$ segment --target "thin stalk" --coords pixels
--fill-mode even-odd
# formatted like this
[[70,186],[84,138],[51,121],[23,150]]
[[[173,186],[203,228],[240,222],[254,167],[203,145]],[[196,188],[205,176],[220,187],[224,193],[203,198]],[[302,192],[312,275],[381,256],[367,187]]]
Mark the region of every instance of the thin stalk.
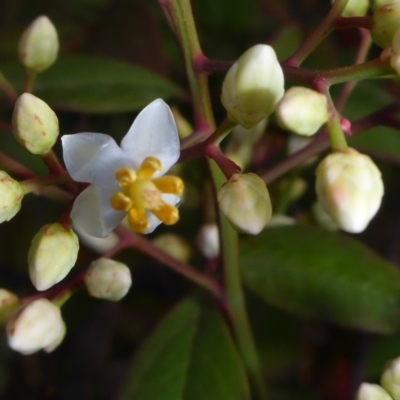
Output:
[[0,87],[7,96],[11,101],[13,103],[17,100],[18,96],[18,95],[14,88],[13,87],[5,77],[1,71],[0,72]]
[[27,180],[20,182],[26,194],[33,192],[44,187],[49,186],[64,184],[73,182],[68,174],[63,175],[59,175],[49,174],[49,175],[37,177]]

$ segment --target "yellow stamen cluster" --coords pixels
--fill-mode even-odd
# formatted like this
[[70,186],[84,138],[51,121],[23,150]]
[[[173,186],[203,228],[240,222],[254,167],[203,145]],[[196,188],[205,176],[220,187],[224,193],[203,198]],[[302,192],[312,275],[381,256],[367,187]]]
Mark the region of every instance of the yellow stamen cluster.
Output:
[[123,168],[116,172],[115,176],[122,190],[114,194],[111,200],[111,204],[114,209],[127,212],[129,225],[132,230],[139,233],[143,233],[150,228],[150,223],[147,218],[146,211],[150,211],[153,214],[166,225],[173,225],[179,220],[179,213],[177,208],[165,202],[162,198],[162,194],[173,194],[181,197],[184,187],[183,181],[179,177],[173,176],[165,176],[152,179],[155,173],[163,170],[162,164],[156,157],[147,157],[143,162],[136,173],[133,169]]

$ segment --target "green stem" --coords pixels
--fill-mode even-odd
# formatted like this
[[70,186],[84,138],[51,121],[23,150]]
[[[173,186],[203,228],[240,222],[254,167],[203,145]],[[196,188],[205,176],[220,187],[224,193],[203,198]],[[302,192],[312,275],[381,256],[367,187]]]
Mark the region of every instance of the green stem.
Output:
[[33,72],[29,70],[26,70],[25,81],[24,88],[24,92],[28,93],[32,93],[36,81],[37,73]]
[[0,87],[7,96],[13,103],[17,100],[18,96],[17,92],[15,90],[9,82],[5,77],[1,71],[0,74]]
[[20,183],[24,189],[26,195],[27,194],[37,190],[47,186],[59,185],[73,182],[69,175],[65,174],[66,175],[62,175],[56,174],[58,175],[48,174],[50,175],[42,176],[38,177],[27,180],[20,182]]

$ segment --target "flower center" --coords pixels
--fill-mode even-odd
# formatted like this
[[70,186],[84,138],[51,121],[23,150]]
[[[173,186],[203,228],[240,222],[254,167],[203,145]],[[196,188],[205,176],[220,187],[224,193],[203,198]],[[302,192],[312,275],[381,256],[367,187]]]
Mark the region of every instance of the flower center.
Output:
[[114,194],[111,199],[111,206],[116,210],[128,212],[128,221],[132,230],[136,232],[143,233],[152,226],[148,219],[148,210],[152,213],[160,220],[167,225],[175,224],[179,218],[178,208],[163,201],[162,194],[173,194],[181,197],[184,187],[183,181],[179,178],[175,176],[165,176],[152,179],[155,173],[163,170],[162,164],[156,157],[147,157],[140,166],[137,172],[131,169],[123,168],[117,171],[115,176],[121,188],[121,190]]

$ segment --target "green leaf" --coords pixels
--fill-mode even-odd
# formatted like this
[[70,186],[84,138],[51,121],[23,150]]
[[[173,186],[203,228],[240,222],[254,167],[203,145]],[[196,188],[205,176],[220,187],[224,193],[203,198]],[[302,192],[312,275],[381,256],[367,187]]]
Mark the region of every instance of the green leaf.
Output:
[[[34,94],[57,108],[62,108],[74,111],[90,113],[110,113],[136,111],[141,109],[155,99],[160,98],[167,99],[173,96],[182,96],[182,90],[174,84],[150,71],[136,65],[124,62],[103,58],[88,56],[64,56],[59,58],[53,66],[38,76],[34,90]],[[2,71],[7,78],[11,80],[13,84],[21,89],[24,72],[22,68],[14,64],[2,66]]]
[[301,316],[334,323],[350,328],[357,328],[382,333],[391,333],[400,330],[400,271],[374,253],[365,246],[351,237],[338,233],[329,232],[313,226],[291,226],[267,229],[260,235],[242,242],[241,251],[242,272],[244,280],[248,287],[268,303],[279,308]]
[[193,300],[188,299],[183,301],[167,315],[158,328],[148,339],[135,358],[128,374],[128,382],[121,399],[126,400],[228,400],[241,400],[249,398],[248,386],[240,360],[227,328],[220,314],[209,308],[202,308]]

